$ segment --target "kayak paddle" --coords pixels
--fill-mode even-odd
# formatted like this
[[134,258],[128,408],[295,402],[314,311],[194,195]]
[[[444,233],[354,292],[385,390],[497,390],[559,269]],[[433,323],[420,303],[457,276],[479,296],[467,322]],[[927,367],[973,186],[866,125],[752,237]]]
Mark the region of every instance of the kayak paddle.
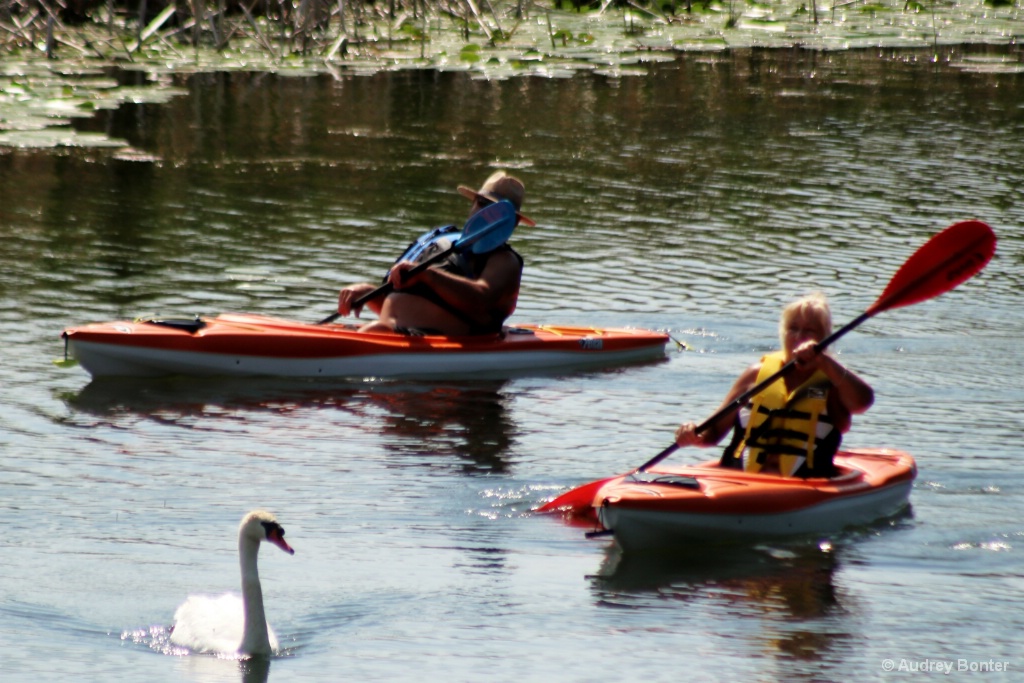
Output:
[[[408,276],[414,276],[455,252],[462,253],[469,250],[477,254],[486,253],[502,245],[508,240],[516,226],[516,209],[508,200],[502,200],[485,207],[469,218],[462,231],[461,237],[448,248],[419,263],[408,271]],[[394,287],[389,281],[372,291],[353,301],[351,306],[353,310],[360,308],[367,302],[381,295],[392,291]],[[341,315],[336,312],[320,321],[320,325],[331,323]]]
[[[955,223],[934,236],[914,252],[893,277],[879,298],[862,314],[818,343],[815,347],[819,353],[835,341],[871,317],[883,311],[906,306],[939,296],[971,278],[985,267],[995,253],[996,237],[990,227],[982,222],[974,220]],[[567,511],[579,515],[592,507],[594,497],[602,486],[618,477],[611,477],[586,484],[571,490],[538,508],[537,512]],[[775,373],[757,384],[714,413],[696,428],[697,433],[703,432],[717,421],[746,404],[751,398],[791,371],[795,362],[791,360]],[[659,463],[680,447],[674,443],[629,474],[639,474]]]

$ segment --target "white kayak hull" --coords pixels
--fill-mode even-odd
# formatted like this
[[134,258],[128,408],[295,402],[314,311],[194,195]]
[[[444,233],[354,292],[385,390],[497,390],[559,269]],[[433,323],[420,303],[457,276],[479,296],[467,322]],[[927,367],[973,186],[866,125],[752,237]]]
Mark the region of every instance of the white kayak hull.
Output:
[[909,454],[888,449],[859,449],[838,453],[835,461],[841,474],[830,479],[799,479],[729,470],[710,465],[651,468],[639,482],[627,476],[609,482],[594,494],[593,507],[600,525],[626,551],[671,550],[693,540],[759,539],[810,534],[829,534],[894,516],[907,508],[917,466]]
[[627,364],[663,358],[667,335],[644,330],[522,326],[502,335],[475,337],[408,336],[393,334],[364,334],[344,325],[313,325],[250,315],[226,315],[204,321],[202,329],[190,331],[144,321],[103,323],[65,330],[69,356],[76,360],[94,377],[151,377],[167,375],[318,378],[404,378],[450,376],[500,376],[529,372]]

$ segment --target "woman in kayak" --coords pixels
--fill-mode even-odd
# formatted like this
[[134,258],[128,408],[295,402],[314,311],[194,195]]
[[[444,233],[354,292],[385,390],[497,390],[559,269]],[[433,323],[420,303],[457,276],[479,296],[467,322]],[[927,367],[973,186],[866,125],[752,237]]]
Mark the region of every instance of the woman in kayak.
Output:
[[747,405],[725,414],[698,435],[694,422],[683,423],[676,431],[676,443],[682,446],[708,447],[718,443],[731,429],[734,436],[721,457],[721,466],[800,477],[827,477],[833,474],[832,460],[841,442],[842,434],[850,429],[852,415],[866,412],[874,402],[874,391],[869,385],[828,353],[816,351],[815,345],[831,333],[831,312],[824,294],[815,293],[794,301],[783,310],[780,322],[780,334],[783,350],[765,356],[740,375],[722,403],[723,410],[736,398],[776,372],[790,360],[795,361],[793,369],[754,396]]
[[[367,304],[378,316],[378,320],[362,326],[359,331],[419,334],[467,335],[500,332],[503,322],[515,311],[523,267],[523,258],[506,243],[485,254],[454,254],[436,266],[422,271],[410,278],[407,273],[416,264],[405,259],[392,266],[387,279],[395,287],[389,294],[370,300]],[[515,206],[518,222],[531,226],[535,223],[520,212],[525,190],[523,182],[499,170],[490,176],[479,190],[459,185],[458,192],[473,201],[469,215],[473,215],[490,204],[506,198]],[[373,283],[360,283],[341,289],[337,310],[343,317],[353,312],[352,302],[377,288]]]

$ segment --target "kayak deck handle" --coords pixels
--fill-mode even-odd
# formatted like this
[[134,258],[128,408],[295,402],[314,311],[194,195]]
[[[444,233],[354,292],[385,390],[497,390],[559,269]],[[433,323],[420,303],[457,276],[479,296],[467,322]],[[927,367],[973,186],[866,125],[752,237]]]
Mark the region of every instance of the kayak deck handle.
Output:
[[159,325],[182,330],[194,334],[206,327],[207,323],[198,317],[191,319],[150,319],[142,321],[147,324]]
[[665,474],[653,474],[645,472],[638,472],[631,475],[632,480],[638,483],[664,485],[684,488],[699,489],[701,488],[699,480],[693,476]]

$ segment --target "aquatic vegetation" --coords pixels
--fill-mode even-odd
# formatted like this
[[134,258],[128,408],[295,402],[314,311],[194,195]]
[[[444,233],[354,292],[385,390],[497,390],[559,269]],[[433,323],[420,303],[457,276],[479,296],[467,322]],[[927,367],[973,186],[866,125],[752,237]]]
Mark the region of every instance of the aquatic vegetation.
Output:
[[[552,0],[549,6],[514,0],[475,3],[393,1],[386,4],[321,0],[305,3],[207,3],[198,17],[190,15],[189,6],[150,0],[141,20],[135,5],[108,14],[107,0],[67,0],[59,6],[44,0],[34,12],[19,3],[5,3],[0,14],[0,146],[115,146],[122,144],[99,135],[72,134],[70,120],[127,102],[160,102],[181,92],[169,86],[171,74],[244,70],[304,75],[328,72],[338,77],[405,68],[468,69],[480,78],[500,79],[531,75],[554,77],[585,70],[619,78],[645,75],[645,64],[672,59],[680,52],[759,48],[796,48],[825,51],[871,47],[911,48],[966,44],[1013,44],[1018,34],[1022,9],[1003,0],[966,0],[955,5],[913,0],[848,0],[827,5],[817,0],[783,0],[771,4],[754,0],[601,0]],[[139,72],[140,81],[129,86],[114,82],[109,73]]]
[[[13,56],[44,55],[63,61],[95,60],[141,66],[160,63],[214,65],[219,57],[229,69],[234,62],[273,67],[297,62],[318,69],[326,62],[344,66],[348,61],[380,62],[385,69],[398,58],[395,51],[416,50],[429,62],[441,55],[459,52],[463,44],[478,43],[493,50],[504,44],[518,50],[537,49],[550,61],[575,61],[575,56],[560,49],[579,43],[595,44],[610,53],[673,49],[681,43],[694,50],[704,40],[716,41],[723,37],[735,47],[793,47],[834,49],[836,40],[848,35],[873,35],[881,45],[896,35],[913,40],[922,27],[918,14],[932,14],[945,43],[1010,42],[1016,34],[1021,10],[1013,0],[968,0],[955,4],[909,0],[783,0],[773,3],[751,0],[550,0],[549,6],[513,0],[486,2],[391,0],[388,4],[327,0],[313,0],[296,5],[278,0],[252,4],[225,2],[167,4],[166,0],[150,0],[140,18],[138,6],[130,3],[112,13],[106,0],[65,0],[58,8],[54,0],[42,0],[40,7],[56,6],[44,12],[12,11],[19,3],[6,3],[0,13],[0,47]],[[771,41],[751,36],[745,27],[772,20],[785,27]],[[883,14],[887,21],[883,26],[873,20]]]

